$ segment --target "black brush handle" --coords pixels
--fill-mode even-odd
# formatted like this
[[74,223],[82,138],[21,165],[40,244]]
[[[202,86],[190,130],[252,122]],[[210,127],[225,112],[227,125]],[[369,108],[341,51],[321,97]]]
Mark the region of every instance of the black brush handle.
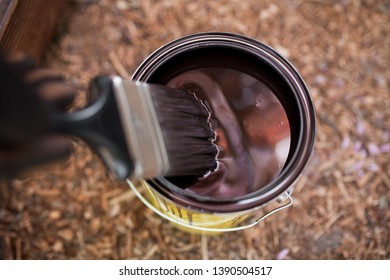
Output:
[[58,132],[73,135],[82,139],[101,157],[106,165],[118,180],[123,180],[130,176],[134,171],[134,163],[129,152],[121,121],[112,85],[111,78],[101,76],[93,79],[90,84],[89,93],[89,97],[90,105],[82,110],[70,113],[64,113],[56,112],[51,115],[54,123],[54,129]]

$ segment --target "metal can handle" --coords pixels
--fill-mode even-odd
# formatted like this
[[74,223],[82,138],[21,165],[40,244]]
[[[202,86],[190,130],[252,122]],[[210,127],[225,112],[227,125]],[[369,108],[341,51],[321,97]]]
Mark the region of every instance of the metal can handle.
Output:
[[221,232],[225,232],[241,230],[245,229],[250,228],[256,225],[263,220],[279,211],[287,208],[291,206],[292,205],[294,200],[290,194],[291,193],[286,193],[286,197],[288,200],[288,202],[276,208],[265,214],[252,223],[245,225],[231,228],[217,229]]

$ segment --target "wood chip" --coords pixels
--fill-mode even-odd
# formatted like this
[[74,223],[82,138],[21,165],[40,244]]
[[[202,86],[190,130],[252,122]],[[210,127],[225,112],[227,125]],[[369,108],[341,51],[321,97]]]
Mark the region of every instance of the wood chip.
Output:
[[201,246],[202,260],[207,260],[209,259],[208,244],[208,239],[206,235],[202,235],[201,238]]
[[129,74],[123,65],[118,57],[115,52],[110,52],[109,54],[109,58],[114,67],[120,76],[125,79],[129,79],[131,78]]

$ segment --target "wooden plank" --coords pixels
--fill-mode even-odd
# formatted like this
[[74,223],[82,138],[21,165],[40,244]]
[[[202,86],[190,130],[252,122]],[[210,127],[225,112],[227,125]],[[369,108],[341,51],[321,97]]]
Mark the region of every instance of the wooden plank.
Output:
[[48,0],[27,0],[23,1],[11,0],[2,0],[0,6],[0,53],[4,56],[13,56],[21,54],[27,54],[39,60],[48,44],[55,30],[56,24],[59,18],[60,12],[64,6],[65,0],[58,0],[54,1]]
[[4,34],[9,22],[12,15],[15,9],[18,2],[18,0],[2,0],[0,3],[0,40],[3,36],[3,34]]

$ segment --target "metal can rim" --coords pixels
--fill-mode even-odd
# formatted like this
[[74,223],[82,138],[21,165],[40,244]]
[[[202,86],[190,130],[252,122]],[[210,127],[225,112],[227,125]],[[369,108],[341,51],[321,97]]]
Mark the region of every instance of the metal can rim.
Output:
[[[217,199],[200,196],[186,192],[175,186],[162,177],[152,181],[155,183],[165,184],[165,186],[157,189],[171,199],[183,205],[203,210],[210,211],[225,212],[224,209],[229,204],[229,210],[241,211],[262,205],[276,199],[284,193],[290,190],[302,172],[308,161],[314,144],[315,132],[315,109],[308,88],[300,75],[293,65],[276,51],[270,47],[254,39],[238,34],[223,32],[204,32],[192,34],[179,38],[164,45],[148,56],[135,72],[132,79],[137,80],[146,81],[154,71],[164,63],[176,55],[188,50],[199,48],[222,46],[227,46],[252,53],[254,57],[261,58],[273,67],[288,83],[297,101],[301,124],[299,134],[298,145],[296,150],[279,175],[275,179],[265,186],[258,190],[249,194],[233,199]],[[175,193],[169,190],[174,189]],[[232,207],[233,202],[236,207]]]

